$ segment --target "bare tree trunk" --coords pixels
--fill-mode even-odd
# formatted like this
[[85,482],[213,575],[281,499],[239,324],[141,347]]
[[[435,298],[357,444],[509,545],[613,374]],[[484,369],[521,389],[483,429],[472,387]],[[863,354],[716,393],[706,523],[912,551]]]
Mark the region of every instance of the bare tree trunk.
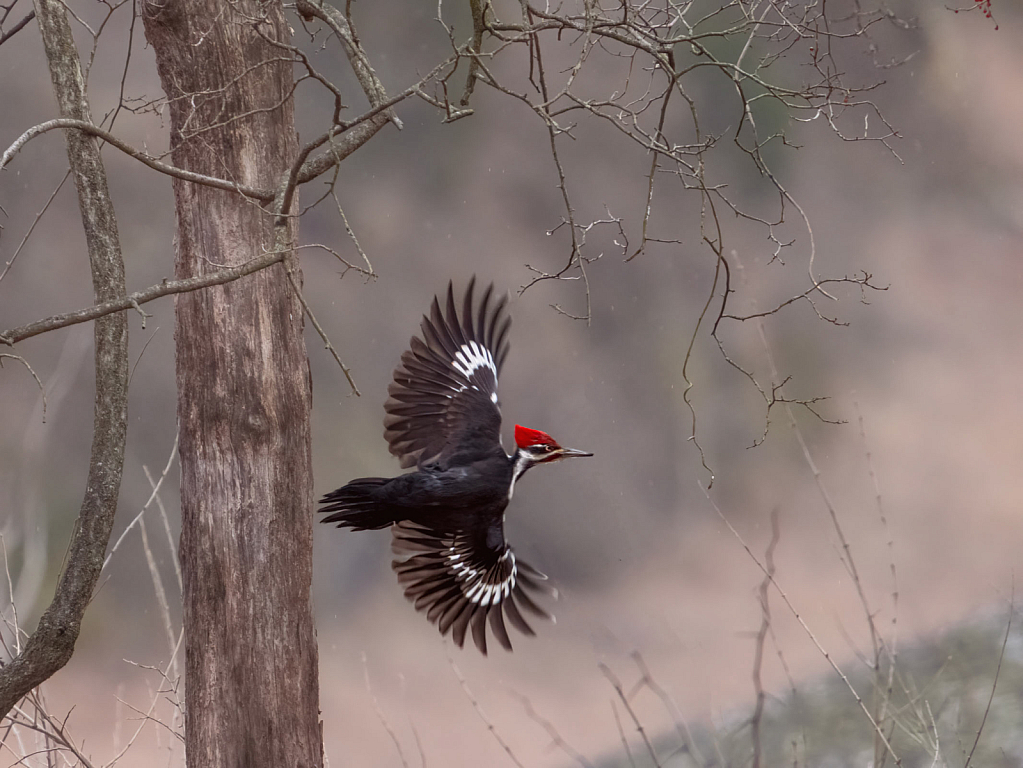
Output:
[[[189,766],[321,766],[316,646],[310,604],[312,479],[310,448],[311,381],[303,336],[303,312],[281,263],[232,283],[176,297],[176,354],[182,483],[182,557],[186,643],[186,747]],[[287,41],[290,33],[279,4],[240,0],[153,0],[143,5],[146,30],[170,104],[172,156],[177,167],[273,189],[297,153],[290,65],[267,39]],[[273,216],[240,194],[174,180],[177,220],[177,274],[181,279],[249,261],[275,247]],[[289,238],[295,235],[295,220],[291,218]],[[290,255],[288,268],[298,271]]]

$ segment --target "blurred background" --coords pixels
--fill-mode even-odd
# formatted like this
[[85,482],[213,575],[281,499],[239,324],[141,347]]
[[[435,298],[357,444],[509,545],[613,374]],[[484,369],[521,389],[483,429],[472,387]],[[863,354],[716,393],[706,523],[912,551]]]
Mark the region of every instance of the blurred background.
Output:
[[[359,476],[398,473],[382,437],[382,407],[392,370],[435,293],[476,276],[511,292],[512,350],[500,381],[507,445],[514,422],[541,429],[595,457],[532,471],[517,489],[507,522],[510,543],[558,586],[557,622],[487,658],[454,647],[406,603],[390,569],[389,533],[316,528],[314,586],[326,755],[333,765],[565,765],[577,762],[565,743],[594,764],[628,764],[622,741],[639,757],[645,748],[610,678],[630,692],[643,675],[636,651],[655,682],[629,699],[666,766],[744,761],[748,740],[763,574],[721,515],[762,562],[777,510],[776,579],[816,643],[773,590],[762,672],[780,759],[812,763],[853,729],[843,755],[872,755],[871,730],[820,649],[824,648],[870,700],[868,613],[907,666],[903,689],[931,691],[932,716],[959,737],[947,764],[964,763],[995,674],[1023,544],[1023,410],[1018,393],[1023,362],[1023,130],[1023,12],[1013,3],[994,3],[994,18],[918,1],[904,4],[909,26],[886,21],[846,47],[845,78],[857,83],[885,82],[869,96],[899,135],[888,143],[841,141],[822,119],[787,126],[793,146],[771,151],[774,170],[811,221],[816,276],[870,275],[879,292],[841,284],[816,308],[842,324],[823,322],[805,300],[759,322],[725,324],[719,333],[733,359],[771,386],[771,355],[790,399],[828,398],[813,405],[828,424],[796,405],[797,434],[780,404],[768,413],[763,396],[725,360],[703,325],[688,363],[690,411],[682,365],[713,280],[715,256],[699,239],[699,196],[676,188],[654,197],[658,244],[626,264],[615,227],[595,227],[587,240],[591,323],[569,319],[587,308],[582,282],[547,281],[520,293],[536,269],[554,272],[569,260],[561,197],[545,127],[522,103],[478,86],[472,116],[448,125],[423,101],[401,105],[402,132],[389,126],[341,166],[337,197],[378,278],[368,281],[315,248],[302,255],[307,298],[364,395],[356,398],[317,336],[307,335],[314,384],[313,449],[318,495]],[[83,324],[17,345],[47,391],[46,415],[35,380],[12,359],[0,371],[0,521],[19,622],[30,629],[50,597],[84,487],[92,421],[92,330]],[[109,761],[128,743],[155,697],[165,720],[173,718],[159,673],[172,654],[141,537],[135,528],[111,557],[71,663],[46,685],[49,704],[97,762]],[[165,298],[131,316],[133,370],[128,448],[115,540],[145,504],[172,454],[175,431],[173,303]],[[74,191],[69,181],[58,192],[0,284],[0,329],[89,305],[92,293]],[[636,246],[650,159],[607,126],[583,124],[559,145],[580,222],[619,215]],[[115,151],[105,152],[132,291],[173,276],[173,204],[169,182]],[[768,309],[807,289],[811,237],[790,205],[781,232],[796,241],[777,259],[764,227],[724,215],[724,248],[735,266],[736,313]],[[356,8],[363,42],[392,92],[406,86],[447,53],[434,6],[386,13]],[[66,173],[63,141],[55,132],[29,144],[0,176],[1,271]],[[53,115],[54,105],[38,35],[28,28],[0,47],[0,146]],[[1013,626],[989,726],[992,754],[1020,763],[1023,635]],[[154,503],[146,513],[148,544],[179,628],[180,606],[172,549],[177,537],[177,467],[172,462],[161,490],[171,537]],[[776,197],[748,160],[724,146],[710,177],[750,210],[776,216]],[[89,85],[97,118],[117,104],[129,19],[115,18],[97,54]],[[303,220],[302,241],[330,245],[355,262],[359,258],[331,201]],[[150,723],[126,759],[181,761],[181,746],[165,728]],[[157,116],[124,114],[113,130],[136,146],[166,147],[166,127]],[[135,39],[126,93],[155,99],[160,89],[150,52]],[[698,96],[703,121],[716,132],[734,128],[737,104],[708,85]],[[302,136],[320,132],[323,104],[300,103]],[[847,567],[826,498],[842,524],[867,607]],[[810,712],[835,712],[824,734],[807,729]],[[678,751],[681,722],[690,725],[690,752]],[[301,193],[308,203],[323,191],[314,183]]]

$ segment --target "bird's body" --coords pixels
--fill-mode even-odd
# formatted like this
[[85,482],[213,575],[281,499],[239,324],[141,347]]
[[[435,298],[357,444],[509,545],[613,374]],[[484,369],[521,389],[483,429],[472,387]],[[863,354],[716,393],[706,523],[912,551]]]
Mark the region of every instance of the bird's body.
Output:
[[393,551],[401,558],[392,563],[407,596],[445,635],[449,630],[460,647],[469,628],[477,647],[486,654],[486,623],[505,648],[512,649],[504,618],[525,634],[534,634],[519,609],[548,617],[526,592],[542,590],[545,576],[516,558],[504,539],[504,515],[518,478],[533,465],[590,453],[561,447],[545,433],[516,426],[516,451],[509,456],[501,446],[497,377],[508,350],[507,333],[511,322],[504,314],[504,298],[491,309],[492,286],[485,291],[477,310],[473,300],[474,281],[469,283],[459,315],[450,283],[444,313],[436,299],[421,325],[423,338],[413,337],[389,388],[385,422],[385,439],[403,467],[417,467],[416,471],[391,478],[359,478],[323,497],[321,511],[332,513],[321,521],[359,530],[393,527]]
[[397,522],[406,521],[447,530],[458,530],[486,523],[499,523],[509,500],[511,466],[505,454],[483,457],[466,463],[447,467],[436,464],[426,466],[421,470],[391,478],[361,478],[325,496],[322,503],[330,505],[344,504],[344,519],[346,526],[358,530],[385,528]]

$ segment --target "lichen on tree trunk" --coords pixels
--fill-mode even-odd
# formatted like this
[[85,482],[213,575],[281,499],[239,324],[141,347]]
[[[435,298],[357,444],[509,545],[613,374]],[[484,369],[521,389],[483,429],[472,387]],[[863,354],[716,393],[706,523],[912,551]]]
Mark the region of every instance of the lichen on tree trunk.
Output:
[[[189,766],[317,766],[323,763],[318,708],[317,655],[310,600],[312,483],[310,447],[311,380],[304,342],[302,309],[281,263],[235,282],[177,297],[175,330],[182,497],[182,554],[186,659],[186,747]],[[143,3],[145,25],[169,102],[172,153],[175,166],[267,188],[274,188],[296,154],[291,65],[267,39],[286,40],[290,32],[279,3],[162,0]],[[273,215],[240,194],[175,180],[177,242],[176,273],[181,278],[243,263],[274,247]]]

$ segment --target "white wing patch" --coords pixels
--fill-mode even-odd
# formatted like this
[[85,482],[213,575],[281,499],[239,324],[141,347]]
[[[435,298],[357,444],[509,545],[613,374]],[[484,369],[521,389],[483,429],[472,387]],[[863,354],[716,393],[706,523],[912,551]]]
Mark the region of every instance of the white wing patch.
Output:
[[473,340],[462,345],[451,364],[469,380],[478,368],[487,367],[492,370],[496,382],[497,374],[497,368],[492,355],[490,351]]
[[445,635],[450,634],[457,647],[461,647],[470,628],[473,641],[482,653],[487,653],[487,627],[505,649],[511,650],[511,643],[505,624],[505,619],[526,636],[535,632],[522,615],[523,610],[538,617],[552,619],[549,613],[535,603],[528,593],[543,593],[556,598],[557,592],[545,584],[547,577],[524,561],[518,561],[514,553],[505,546],[495,550],[479,537],[485,531],[442,532],[408,521],[400,521],[392,527],[392,550],[397,558],[391,563],[407,598]]
[[510,549],[505,551],[499,562],[511,561],[511,568],[507,577],[499,583],[487,583],[486,576],[480,569],[472,567],[464,561],[467,557],[453,546],[448,549],[447,559],[449,567],[461,585],[462,591],[466,599],[475,604],[484,607],[495,605],[508,598],[516,584],[518,570],[514,554]]

